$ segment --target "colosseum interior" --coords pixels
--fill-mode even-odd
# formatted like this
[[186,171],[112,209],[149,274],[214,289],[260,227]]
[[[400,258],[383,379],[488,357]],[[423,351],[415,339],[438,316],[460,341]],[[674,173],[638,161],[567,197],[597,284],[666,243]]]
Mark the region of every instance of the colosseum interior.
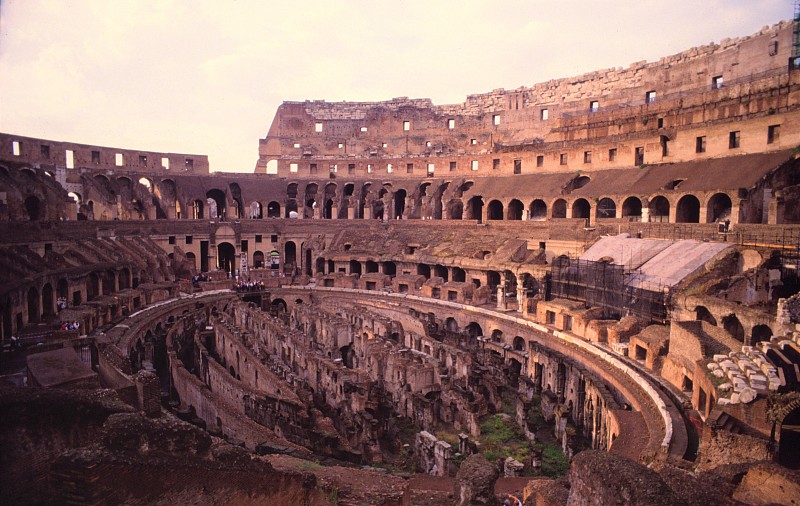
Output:
[[260,144],[253,173],[211,173],[207,156],[103,147],[0,133],[0,336],[2,343],[0,502],[11,504],[251,504],[356,505],[500,504],[511,493],[527,505],[632,504],[798,504],[800,456],[800,51],[798,26],[786,20],[749,36],[689,49],[655,61],[470,96],[462,103],[446,105],[402,97],[382,102],[283,102]]

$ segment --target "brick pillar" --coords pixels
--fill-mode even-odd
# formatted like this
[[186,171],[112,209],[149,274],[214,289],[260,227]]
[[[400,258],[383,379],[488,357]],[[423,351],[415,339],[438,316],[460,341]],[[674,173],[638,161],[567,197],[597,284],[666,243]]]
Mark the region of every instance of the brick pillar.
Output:
[[134,378],[137,390],[137,394],[138,408],[142,411],[149,417],[159,417],[161,413],[160,400],[160,385],[158,376],[152,372],[140,370]]

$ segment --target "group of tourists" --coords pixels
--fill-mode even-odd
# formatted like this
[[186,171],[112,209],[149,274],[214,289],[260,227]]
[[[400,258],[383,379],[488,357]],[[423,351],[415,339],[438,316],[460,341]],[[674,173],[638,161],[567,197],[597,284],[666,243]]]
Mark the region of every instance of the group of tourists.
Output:
[[62,322],[60,326],[60,330],[63,331],[78,331],[80,328],[80,324],[77,320],[72,322]]
[[237,283],[236,290],[241,292],[254,291],[260,291],[265,289],[264,281],[258,281],[244,280],[240,279]]
[[195,285],[199,284],[199,282],[203,282],[208,281],[208,277],[205,274],[201,273],[197,274],[192,277],[192,284]]

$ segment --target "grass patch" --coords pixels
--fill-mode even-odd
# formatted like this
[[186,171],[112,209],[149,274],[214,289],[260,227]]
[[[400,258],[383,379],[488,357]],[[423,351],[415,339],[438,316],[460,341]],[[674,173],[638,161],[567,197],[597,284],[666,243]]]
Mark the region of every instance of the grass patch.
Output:
[[480,426],[481,434],[478,440],[480,444],[481,452],[489,461],[493,462],[501,458],[511,457],[524,462],[530,456],[530,446],[522,431],[511,418],[497,413],[483,419]]
[[541,444],[542,456],[542,461],[541,474],[548,477],[555,478],[562,477],[568,472],[570,464],[562,451],[560,446],[553,444]]

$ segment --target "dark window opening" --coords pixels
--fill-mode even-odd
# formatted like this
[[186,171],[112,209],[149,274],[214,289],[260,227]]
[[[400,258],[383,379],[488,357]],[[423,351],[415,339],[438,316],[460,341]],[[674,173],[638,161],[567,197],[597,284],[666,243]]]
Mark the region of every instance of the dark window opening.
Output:
[[770,125],[768,128],[768,135],[767,144],[771,144],[777,141],[780,137],[780,125]]
[[769,43],[768,50],[769,56],[773,56],[777,55],[778,51],[778,43],[777,41],[773,41]]
[[729,149],[735,149],[740,147],[740,132],[738,131],[732,131],[729,135]]
[[588,164],[592,162],[592,152],[590,151],[585,151],[584,154],[584,163],[587,164]]
[[311,163],[310,166],[309,170],[311,174],[316,174],[317,172],[317,164],[315,163]]
[[451,171],[455,171],[457,167],[457,162],[453,161],[452,160],[449,164],[449,170]]
[[696,153],[702,153],[706,152],[706,137],[704,136],[698,136],[696,139]]
[[262,235],[258,234],[256,234],[255,237],[255,242],[258,243],[262,243]]
[[567,165],[567,155],[566,153],[562,153],[561,155],[560,153],[560,165]]
[[617,148],[610,148],[609,151],[609,161],[615,161],[617,153]]
[[192,244],[193,242],[193,237],[192,235],[188,235],[186,236],[185,237],[185,244]]
[[495,158],[493,161],[492,166],[493,164],[493,170],[497,170],[500,169],[500,159]]
[[521,174],[522,164],[521,159],[515,159],[513,162],[513,173],[516,174]]
[[176,236],[169,236],[168,241],[170,245],[172,245],[176,244]]
[[408,163],[407,166],[407,173],[413,173],[413,169],[414,165],[413,163]]
[[48,145],[40,145],[40,153],[42,158],[49,159],[50,157],[50,146]]
[[635,150],[635,165],[639,166],[644,164],[644,147],[636,147]]
[[539,167],[543,167],[544,161],[544,156],[542,155],[538,155],[536,159],[536,166]]
[[351,175],[355,174],[355,164],[348,164],[348,174]]
[[100,152],[98,151],[92,151],[91,154],[91,159],[92,163],[97,164],[101,163],[100,162]]
[[718,89],[722,88],[723,84],[723,76],[719,75],[721,76],[716,76],[712,77],[712,81],[711,85],[712,89]]

